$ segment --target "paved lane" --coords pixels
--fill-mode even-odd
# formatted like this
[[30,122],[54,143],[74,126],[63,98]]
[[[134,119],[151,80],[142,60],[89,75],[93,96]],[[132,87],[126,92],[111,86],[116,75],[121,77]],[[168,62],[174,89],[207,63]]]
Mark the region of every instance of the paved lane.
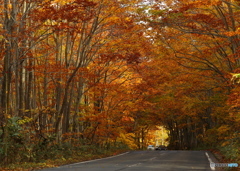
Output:
[[192,170],[207,171],[211,171],[209,163],[204,151],[133,151],[135,152],[131,152],[118,156],[97,160],[86,162],[77,163],[56,168],[41,170],[44,171],[188,171]]

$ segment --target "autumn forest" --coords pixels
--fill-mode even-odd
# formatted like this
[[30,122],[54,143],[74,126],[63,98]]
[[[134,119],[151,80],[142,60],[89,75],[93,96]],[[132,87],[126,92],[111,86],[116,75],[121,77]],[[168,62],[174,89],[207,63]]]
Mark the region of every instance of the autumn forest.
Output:
[[36,162],[49,159],[74,155],[81,155],[90,151],[94,153],[99,150],[122,149],[145,149],[149,143],[152,136],[151,132],[161,125],[168,131],[168,149],[190,150],[199,148],[218,149],[223,153],[228,160],[240,161],[240,24],[240,0],[92,0],[0,0],[0,155],[0,165],[22,162]]

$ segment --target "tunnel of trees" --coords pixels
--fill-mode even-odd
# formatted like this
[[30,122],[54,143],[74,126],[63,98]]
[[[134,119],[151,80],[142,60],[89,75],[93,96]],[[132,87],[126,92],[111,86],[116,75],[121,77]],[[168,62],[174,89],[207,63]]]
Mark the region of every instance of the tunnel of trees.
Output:
[[236,0],[214,0],[210,1],[202,0],[165,0],[159,1],[127,0],[0,0],[0,142],[0,163],[10,163],[28,161],[37,161],[54,157],[59,150],[77,151],[118,148],[144,149],[148,143],[149,132],[162,124],[169,132],[169,149],[175,149],[218,148],[225,152],[228,158],[240,161],[240,99],[240,68],[240,42],[239,38],[240,30],[240,2]]

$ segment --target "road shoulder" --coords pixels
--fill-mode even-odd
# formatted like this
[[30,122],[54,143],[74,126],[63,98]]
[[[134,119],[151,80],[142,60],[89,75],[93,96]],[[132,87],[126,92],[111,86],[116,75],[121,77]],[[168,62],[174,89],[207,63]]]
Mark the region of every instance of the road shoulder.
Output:
[[[210,162],[215,163],[221,163],[221,161],[219,161],[211,151],[206,151],[205,153],[208,158],[209,162],[210,165]],[[218,168],[214,167],[216,168],[211,168],[212,170],[219,171],[223,171],[223,169],[222,168]]]

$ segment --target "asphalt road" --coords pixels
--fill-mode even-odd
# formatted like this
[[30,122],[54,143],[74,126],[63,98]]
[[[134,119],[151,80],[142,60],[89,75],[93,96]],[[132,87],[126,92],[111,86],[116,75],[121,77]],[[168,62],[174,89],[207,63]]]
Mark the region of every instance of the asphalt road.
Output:
[[67,165],[55,168],[45,169],[41,171],[188,171],[193,170],[193,171],[197,170],[202,171],[211,171],[209,161],[204,151],[176,151],[168,150],[166,151],[135,151],[122,154],[117,156],[101,159]]

